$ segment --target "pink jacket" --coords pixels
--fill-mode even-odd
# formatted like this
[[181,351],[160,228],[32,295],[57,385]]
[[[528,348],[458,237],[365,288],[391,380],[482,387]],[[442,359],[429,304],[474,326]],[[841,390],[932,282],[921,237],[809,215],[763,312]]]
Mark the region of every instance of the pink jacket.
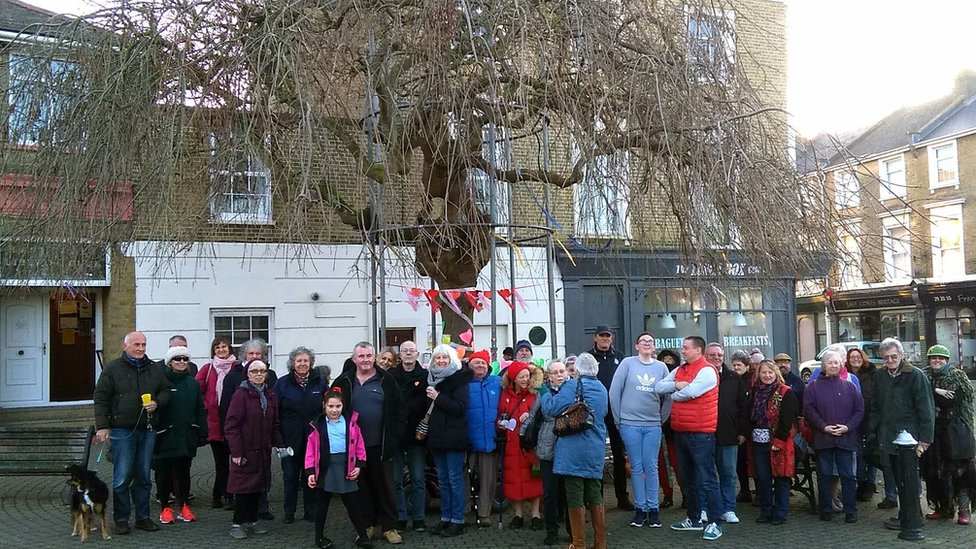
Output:
[[[312,429],[307,440],[304,467],[306,475],[314,473],[317,479],[320,479],[320,466],[323,442],[324,441],[325,450],[328,451],[328,433],[319,434],[319,427],[323,421],[328,421],[323,414],[317,420],[310,423]],[[353,412],[346,422],[347,426],[346,440],[347,452],[347,477],[357,467],[365,467],[366,455],[365,447],[358,424],[358,412]]]

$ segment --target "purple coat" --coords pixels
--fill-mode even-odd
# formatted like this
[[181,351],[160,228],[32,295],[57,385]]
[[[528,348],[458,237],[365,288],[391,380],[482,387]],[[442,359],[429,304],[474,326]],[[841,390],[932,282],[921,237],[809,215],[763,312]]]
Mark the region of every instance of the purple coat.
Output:
[[224,435],[230,450],[230,457],[244,457],[247,461],[239,466],[231,462],[227,491],[234,494],[264,492],[271,489],[271,448],[282,444],[279,425],[277,400],[274,392],[269,389],[264,392],[268,402],[266,411],[262,413],[259,394],[249,386],[240,388],[234,392],[226,417]]
[[[863,399],[855,386],[851,383],[838,377],[830,377],[820,376],[807,387],[804,394],[804,418],[814,431],[814,440],[813,445],[815,449],[838,448],[850,451],[856,451],[860,435],[859,429],[864,413]],[[848,431],[840,436],[829,435],[823,431],[827,425],[842,424],[848,426]]]

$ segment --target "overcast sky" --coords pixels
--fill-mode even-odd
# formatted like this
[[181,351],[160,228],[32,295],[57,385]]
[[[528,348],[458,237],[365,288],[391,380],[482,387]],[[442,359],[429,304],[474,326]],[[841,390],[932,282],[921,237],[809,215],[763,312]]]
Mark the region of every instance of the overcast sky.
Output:
[[[922,103],[949,93],[955,77],[962,68],[976,69],[976,0],[785,0],[788,7],[788,31],[790,71],[788,108],[793,115],[793,124],[802,135],[811,136],[823,131],[840,132],[868,125],[901,106]],[[91,0],[25,0],[50,10],[78,13],[97,3]]]

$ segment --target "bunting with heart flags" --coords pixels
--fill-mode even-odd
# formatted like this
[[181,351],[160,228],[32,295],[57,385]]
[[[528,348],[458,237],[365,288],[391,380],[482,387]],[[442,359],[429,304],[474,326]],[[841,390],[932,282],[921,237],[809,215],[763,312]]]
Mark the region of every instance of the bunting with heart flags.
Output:
[[[436,312],[440,312],[442,304],[460,316],[465,317],[458,300],[463,297],[476,313],[491,309],[491,299],[494,291],[469,288],[449,289],[430,289],[401,286],[405,293],[407,302],[414,311],[419,311],[421,297],[425,298],[431,308]],[[500,298],[513,310],[517,304],[524,312],[528,312],[528,306],[526,301],[518,290],[526,287],[519,288],[505,288],[499,289],[494,293]]]

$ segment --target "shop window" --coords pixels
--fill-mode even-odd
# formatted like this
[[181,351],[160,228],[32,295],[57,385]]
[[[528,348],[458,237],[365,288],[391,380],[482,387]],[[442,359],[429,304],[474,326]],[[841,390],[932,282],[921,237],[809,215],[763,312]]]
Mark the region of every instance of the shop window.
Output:
[[922,364],[922,355],[921,342],[919,336],[919,316],[917,310],[907,312],[883,312],[880,318],[879,339],[895,338],[901,341],[908,359],[915,364]]
[[864,332],[861,323],[861,317],[857,314],[852,314],[848,315],[840,315],[838,321],[838,341],[842,342],[849,341],[859,341],[864,340]]
[[644,330],[655,335],[655,345],[659,351],[665,349],[680,349],[683,338],[691,334],[701,334],[704,330],[701,313],[702,305],[700,292],[694,289],[680,288],[649,288],[644,298],[644,310],[648,312],[644,320]]

